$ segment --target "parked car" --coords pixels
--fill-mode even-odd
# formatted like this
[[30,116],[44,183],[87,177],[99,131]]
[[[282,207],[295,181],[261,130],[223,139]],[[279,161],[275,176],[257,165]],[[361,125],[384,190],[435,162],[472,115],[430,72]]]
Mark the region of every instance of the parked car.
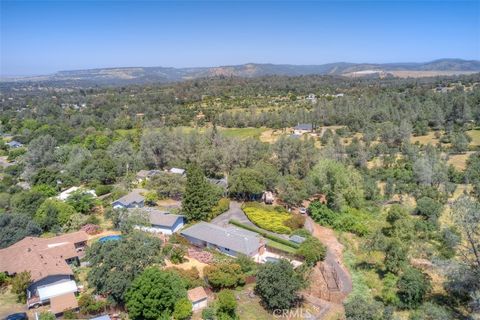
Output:
[[299,210],[300,213],[303,214],[307,214],[307,209],[305,207],[301,207]]
[[28,320],[28,317],[26,313],[24,312],[20,313],[16,313],[8,315],[5,319],[6,320]]

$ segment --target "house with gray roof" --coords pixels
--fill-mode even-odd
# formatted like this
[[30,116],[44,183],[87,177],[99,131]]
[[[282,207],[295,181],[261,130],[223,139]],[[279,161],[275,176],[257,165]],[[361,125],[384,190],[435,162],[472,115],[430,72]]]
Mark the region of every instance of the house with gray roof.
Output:
[[18,148],[23,147],[23,144],[17,141],[13,140],[14,141],[11,141],[5,144],[7,145],[11,148]]
[[225,228],[206,222],[201,222],[181,231],[180,234],[188,240],[192,244],[199,247],[205,247],[215,249],[225,254],[232,256],[238,256],[239,254],[243,254],[252,257],[262,254],[265,250],[265,241],[261,236],[253,232],[231,226]]
[[313,125],[309,123],[310,124],[304,123],[303,124],[299,124],[293,128],[295,136],[296,135],[301,135],[307,133],[313,132]]
[[162,171],[158,170],[140,170],[136,175],[137,183],[141,183],[143,181],[148,180]]
[[144,207],[144,197],[141,195],[140,190],[136,189],[131,192],[115,201],[112,204],[113,208],[117,209],[126,208],[126,209],[131,208],[140,208]]
[[[142,208],[141,210],[146,212],[150,225],[151,226],[138,226],[138,228],[144,231],[152,233],[160,233],[170,235],[174,233],[179,231],[185,224],[185,217],[182,215],[171,214],[167,212],[152,208]],[[136,210],[135,208],[131,210]]]

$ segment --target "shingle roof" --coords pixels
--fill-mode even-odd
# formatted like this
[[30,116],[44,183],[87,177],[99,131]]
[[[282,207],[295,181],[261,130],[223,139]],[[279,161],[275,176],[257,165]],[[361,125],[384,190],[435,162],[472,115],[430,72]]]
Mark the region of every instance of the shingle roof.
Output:
[[115,203],[117,202],[127,206],[135,202],[138,203],[144,201],[144,197],[140,194],[140,190],[133,190],[133,191],[113,202]]
[[148,214],[148,217],[149,221],[152,225],[156,225],[169,227],[173,227],[179,218],[183,218],[185,216],[181,215],[171,214],[170,213],[166,211],[162,211],[157,209],[144,207],[145,208],[139,208],[129,209],[129,211],[133,212],[137,211],[140,212],[144,212]]
[[225,228],[209,223],[201,222],[182,231],[181,234],[187,236],[200,240],[244,254],[249,255],[255,254],[262,245],[261,238],[258,234],[245,230],[233,227]]
[[189,300],[193,303],[208,298],[208,296],[206,292],[203,287],[199,286],[199,287],[194,288],[187,291],[187,295]]
[[50,309],[53,314],[56,314],[64,312],[64,311],[78,308],[78,303],[74,293],[69,293],[50,298]]
[[295,129],[293,130],[311,130],[313,129],[313,125],[312,124],[308,124],[304,123],[303,124],[299,124],[293,128]]
[[73,275],[72,271],[64,260],[78,256],[78,253],[75,248],[74,244],[87,241],[88,235],[83,231],[80,231],[51,238],[47,238],[27,237],[7,248],[0,249],[0,272],[6,272],[10,274],[19,273],[25,271],[29,271],[34,282],[51,275]]

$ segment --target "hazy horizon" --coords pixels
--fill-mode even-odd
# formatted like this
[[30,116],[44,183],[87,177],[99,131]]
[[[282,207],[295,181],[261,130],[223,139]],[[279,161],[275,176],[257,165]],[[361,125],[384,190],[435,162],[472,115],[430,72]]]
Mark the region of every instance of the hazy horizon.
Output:
[[125,67],[172,67],[179,68],[239,65],[247,63],[260,63],[306,65],[318,65],[337,62],[374,63],[424,62],[446,58],[480,60],[480,5],[478,1],[406,2],[329,2],[325,1],[313,2],[211,2],[201,1],[187,2],[71,1],[67,2],[33,1],[1,1],[0,21],[0,77],[44,75],[66,70]]

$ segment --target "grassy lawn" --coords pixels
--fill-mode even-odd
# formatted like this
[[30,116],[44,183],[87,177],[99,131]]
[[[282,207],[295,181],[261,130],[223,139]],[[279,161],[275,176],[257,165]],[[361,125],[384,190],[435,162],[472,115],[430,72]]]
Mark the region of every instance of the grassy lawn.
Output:
[[17,300],[16,295],[12,294],[9,289],[8,289],[3,288],[0,292],[0,318],[2,319],[8,315],[12,313],[19,312],[25,312],[26,310],[26,305],[24,304],[18,303]]
[[479,146],[480,144],[480,130],[469,130],[471,131],[467,131],[467,133],[472,139],[472,141],[470,143],[471,146]]
[[262,133],[263,132],[269,130],[266,128],[220,128],[221,133],[225,136],[228,137],[233,137],[242,139],[253,138],[259,139]]
[[259,203],[251,202],[243,204],[245,205],[242,208],[249,220],[253,222],[257,226],[265,230],[266,230],[281,234],[289,234],[292,230],[288,227],[284,225],[287,220],[291,218],[291,214],[284,211],[283,212],[279,210],[281,209],[274,210],[279,207],[267,206]]
[[297,253],[297,249],[291,247],[286,245],[272,240],[268,240],[267,243],[268,246],[284,251],[292,254],[296,254]]

